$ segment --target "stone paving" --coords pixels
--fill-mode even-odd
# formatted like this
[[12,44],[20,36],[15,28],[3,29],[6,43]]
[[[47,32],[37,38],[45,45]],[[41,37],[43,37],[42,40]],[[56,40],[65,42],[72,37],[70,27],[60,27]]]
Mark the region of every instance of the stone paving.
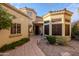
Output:
[[47,43],[47,40],[41,40],[38,45],[40,49],[44,52],[46,56],[79,56],[79,41],[73,40],[70,41],[69,46],[65,46],[55,45],[51,45]]
[[27,43],[21,46],[20,46],[13,50],[5,52],[6,53],[10,56],[45,56],[45,55],[40,49],[37,45],[37,42],[42,38],[39,36],[34,36],[32,37],[31,37],[30,41]]

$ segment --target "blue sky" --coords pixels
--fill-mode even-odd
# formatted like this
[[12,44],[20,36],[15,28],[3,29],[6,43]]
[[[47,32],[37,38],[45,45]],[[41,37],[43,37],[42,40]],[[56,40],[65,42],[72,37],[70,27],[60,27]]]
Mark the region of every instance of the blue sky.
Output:
[[73,12],[72,21],[72,22],[75,21],[79,20],[79,13],[78,12],[79,4],[75,4],[74,2],[74,4],[66,3],[13,3],[11,4],[17,8],[22,8],[26,7],[34,9],[37,13],[38,16],[42,16],[48,12],[51,11],[60,10],[66,8],[71,11]]

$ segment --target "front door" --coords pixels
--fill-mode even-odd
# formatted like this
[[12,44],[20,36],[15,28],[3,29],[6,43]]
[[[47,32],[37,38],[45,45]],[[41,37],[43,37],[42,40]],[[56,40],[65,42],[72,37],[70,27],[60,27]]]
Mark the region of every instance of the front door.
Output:
[[35,26],[35,35],[39,35],[40,33],[40,31],[39,26]]

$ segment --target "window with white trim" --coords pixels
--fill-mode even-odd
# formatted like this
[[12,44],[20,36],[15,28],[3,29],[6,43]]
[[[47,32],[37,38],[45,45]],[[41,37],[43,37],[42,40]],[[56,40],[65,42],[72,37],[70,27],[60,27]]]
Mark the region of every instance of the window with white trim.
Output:
[[19,24],[15,23],[11,25],[11,34],[20,34],[21,32],[21,24]]

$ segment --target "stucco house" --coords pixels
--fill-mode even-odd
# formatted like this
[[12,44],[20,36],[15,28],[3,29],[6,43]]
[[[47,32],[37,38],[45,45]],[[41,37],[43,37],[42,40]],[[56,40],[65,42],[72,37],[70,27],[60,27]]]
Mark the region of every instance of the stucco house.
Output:
[[5,44],[11,43],[15,41],[20,40],[20,38],[27,37],[35,35],[38,35],[43,34],[44,36],[47,35],[63,36],[66,36],[70,41],[71,35],[71,20],[72,12],[70,12],[70,11],[66,9],[55,11],[51,11],[41,17],[39,15],[38,17],[36,11],[30,8],[25,7],[27,8],[22,8],[18,9],[13,6],[9,4],[2,4],[1,6],[9,13],[15,16],[14,20],[13,18],[12,21],[13,25],[12,26],[9,30],[0,30],[0,41],[1,39],[0,43],[0,47],[4,45]]
[[10,28],[7,30],[0,30],[0,47],[6,44],[12,43],[12,42],[20,40],[20,39],[25,37],[28,38],[29,37],[28,28],[28,20],[32,19],[25,14],[19,10],[17,9],[13,6],[9,4],[5,3],[4,3],[0,5],[2,6],[1,7],[7,11],[9,13],[15,16],[16,17],[12,19],[12,24],[11,28]]
[[39,16],[38,17],[36,11],[30,8],[24,7],[26,8],[20,8],[19,10],[23,12],[31,18],[31,20],[28,20],[29,26],[29,33],[30,37],[32,35],[39,35],[41,31],[42,33],[43,29],[43,18]]
[[64,10],[52,11],[51,11],[44,15],[43,18],[44,23],[43,28],[43,34],[46,35],[51,35],[60,36],[64,36],[68,38],[69,41],[71,38],[71,17],[73,13],[66,9],[62,9]]
[[73,13],[70,11],[66,9],[55,11],[51,11],[46,14],[45,15],[41,17],[37,16],[37,14],[33,9],[29,8],[21,8],[20,10],[26,14],[30,17],[31,17],[31,20],[28,21],[30,22],[29,25],[31,25],[32,36],[33,35],[39,35],[41,32],[44,36],[47,35],[51,35],[60,36],[64,36],[68,38],[69,41],[71,38],[71,17]]

